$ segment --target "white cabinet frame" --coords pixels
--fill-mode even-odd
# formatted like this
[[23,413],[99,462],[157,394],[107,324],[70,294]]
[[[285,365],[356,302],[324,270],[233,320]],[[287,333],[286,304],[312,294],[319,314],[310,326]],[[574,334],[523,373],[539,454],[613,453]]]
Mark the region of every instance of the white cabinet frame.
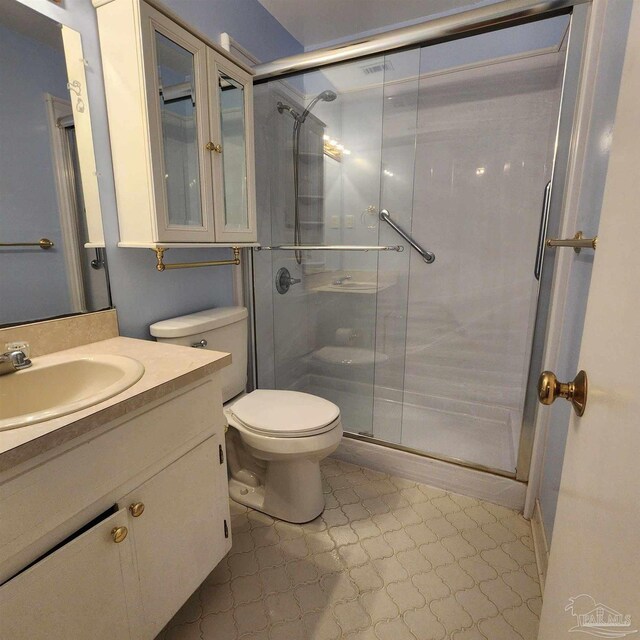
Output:
[[221,243],[236,242],[255,242],[256,236],[255,164],[253,114],[253,85],[251,76],[226,60],[212,49],[207,49],[207,55],[209,82],[209,98],[212,136],[218,141],[222,141],[221,119],[218,80],[220,70],[243,85],[244,126],[247,210],[247,230],[226,230],[226,217],[224,171],[224,147],[221,154],[213,153],[213,168],[216,241]]
[[[142,0],[94,0],[97,12],[107,102],[120,234],[120,246],[153,248],[159,244],[176,246],[182,243],[190,246],[256,242],[255,184],[252,93],[252,74],[240,63],[236,64],[218,46],[177,22],[177,18],[155,3]],[[170,224],[166,179],[155,35],[157,31],[194,55],[194,84],[196,99],[196,118],[202,226]],[[222,155],[207,149],[207,143],[220,144],[221,134],[217,84],[218,68],[244,85],[244,108],[248,225],[246,230],[225,229],[225,208]]]

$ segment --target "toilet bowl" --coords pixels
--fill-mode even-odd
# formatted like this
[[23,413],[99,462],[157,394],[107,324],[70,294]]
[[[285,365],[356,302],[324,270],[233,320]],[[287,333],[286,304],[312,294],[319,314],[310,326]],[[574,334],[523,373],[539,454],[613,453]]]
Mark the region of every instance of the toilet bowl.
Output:
[[282,520],[297,523],[311,521],[323,512],[324,503],[319,462],[336,450],[342,437],[342,427],[339,408],[331,402],[310,394],[294,391],[259,389],[245,394],[247,359],[247,310],[242,307],[228,307],[208,310],[156,323],[150,326],[151,334],[159,341],[231,352],[233,364],[222,371],[224,412],[228,426],[226,440],[230,497],[237,502]]
[[[322,513],[324,506],[320,469],[320,461],[336,450],[342,437],[342,428],[338,406],[317,396],[294,391],[256,390],[229,404],[224,410],[230,429],[227,433],[227,442],[230,477],[229,488],[232,499],[280,519],[298,523],[307,522]],[[251,465],[246,456],[252,457],[258,464]],[[234,431],[239,435],[234,439]]]

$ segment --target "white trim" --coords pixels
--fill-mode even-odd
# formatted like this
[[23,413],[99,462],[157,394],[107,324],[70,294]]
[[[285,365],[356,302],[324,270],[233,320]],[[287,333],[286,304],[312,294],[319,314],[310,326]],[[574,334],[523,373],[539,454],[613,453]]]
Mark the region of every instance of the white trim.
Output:
[[[559,237],[571,237],[575,234],[587,152],[586,146],[595,96],[596,79],[600,61],[600,53],[608,2],[594,3],[590,11],[579,89],[574,119],[572,148],[569,155],[563,213]],[[558,357],[565,318],[565,312],[575,255],[569,251],[561,251],[556,253],[556,264],[553,278],[547,334],[542,364],[542,370],[557,371],[561,364]],[[528,518],[532,517],[539,494],[544,466],[545,443],[550,421],[550,411],[538,411],[534,428],[534,441],[524,515]]]
[[235,57],[241,60],[246,64],[250,66],[260,64],[261,61],[249,51],[232,38],[226,31],[220,34],[220,43],[223,49],[224,49]]
[[448,491],[477,498],[516,510],[521,512],[524,505],[526,485],[515,480],[476,470],[384,446],[344,437],[333,457],[344,461],[363,466],[403,478],[441,488]]
[[79,250],[80,244],[77,227],[77,205],[74,186],[71,181],[72,171],[70,153],[65,131],[57,125],[58,119],[72,114],[71,103],[46,93],[45,98],[53,169],[54,173],[62,239],[62,247],[69,290],[70,303],[72,312],[87,312],[83,285],[81,259]]
[[540,502],[536,499],[534,509],[531,520],[532,534],[540,587],[542,595],[544,594],[544,588],[549,559],[549,548],[544,527],[541,510]]
[[64,47],[68,81],[70,89],[70,94],[75,104],[75,109],[73,114],[80,176],[82,187],[88,238],[94,246],[104,247],[105,245],[95,153],[93,142],[90,108],[86,90],[87,85],[85,68],[86,62],[83,53],[81,37],[79,33],[63,25],[61,29]]

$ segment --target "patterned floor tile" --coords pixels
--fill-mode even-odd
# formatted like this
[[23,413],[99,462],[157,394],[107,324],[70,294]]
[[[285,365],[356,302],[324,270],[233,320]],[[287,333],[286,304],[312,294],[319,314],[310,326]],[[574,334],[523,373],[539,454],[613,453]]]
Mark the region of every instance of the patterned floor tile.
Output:
[[322,464],[326,509],[319,518],[302,526],[285,523],[232,502],[231,507],[233,548],[156,639],[161,640],[536,640],[541,599],[529,522],[509,509],[331,459]]

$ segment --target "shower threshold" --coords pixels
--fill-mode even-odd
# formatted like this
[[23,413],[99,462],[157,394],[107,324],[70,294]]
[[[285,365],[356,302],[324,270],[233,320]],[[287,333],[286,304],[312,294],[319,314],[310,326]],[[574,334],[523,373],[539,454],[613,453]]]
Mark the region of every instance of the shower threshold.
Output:
[[355,440],[366,442],[380,446],[417,455],[428,459],[437,460],[466,468],[484,472],[493,475],[511,479],[516,479],[516,471],[513,472],[477,463],[435,452],[430,452],[379,439],[372,435],[368,435],[369,432],[355,432],[344,431],[344,437]]

